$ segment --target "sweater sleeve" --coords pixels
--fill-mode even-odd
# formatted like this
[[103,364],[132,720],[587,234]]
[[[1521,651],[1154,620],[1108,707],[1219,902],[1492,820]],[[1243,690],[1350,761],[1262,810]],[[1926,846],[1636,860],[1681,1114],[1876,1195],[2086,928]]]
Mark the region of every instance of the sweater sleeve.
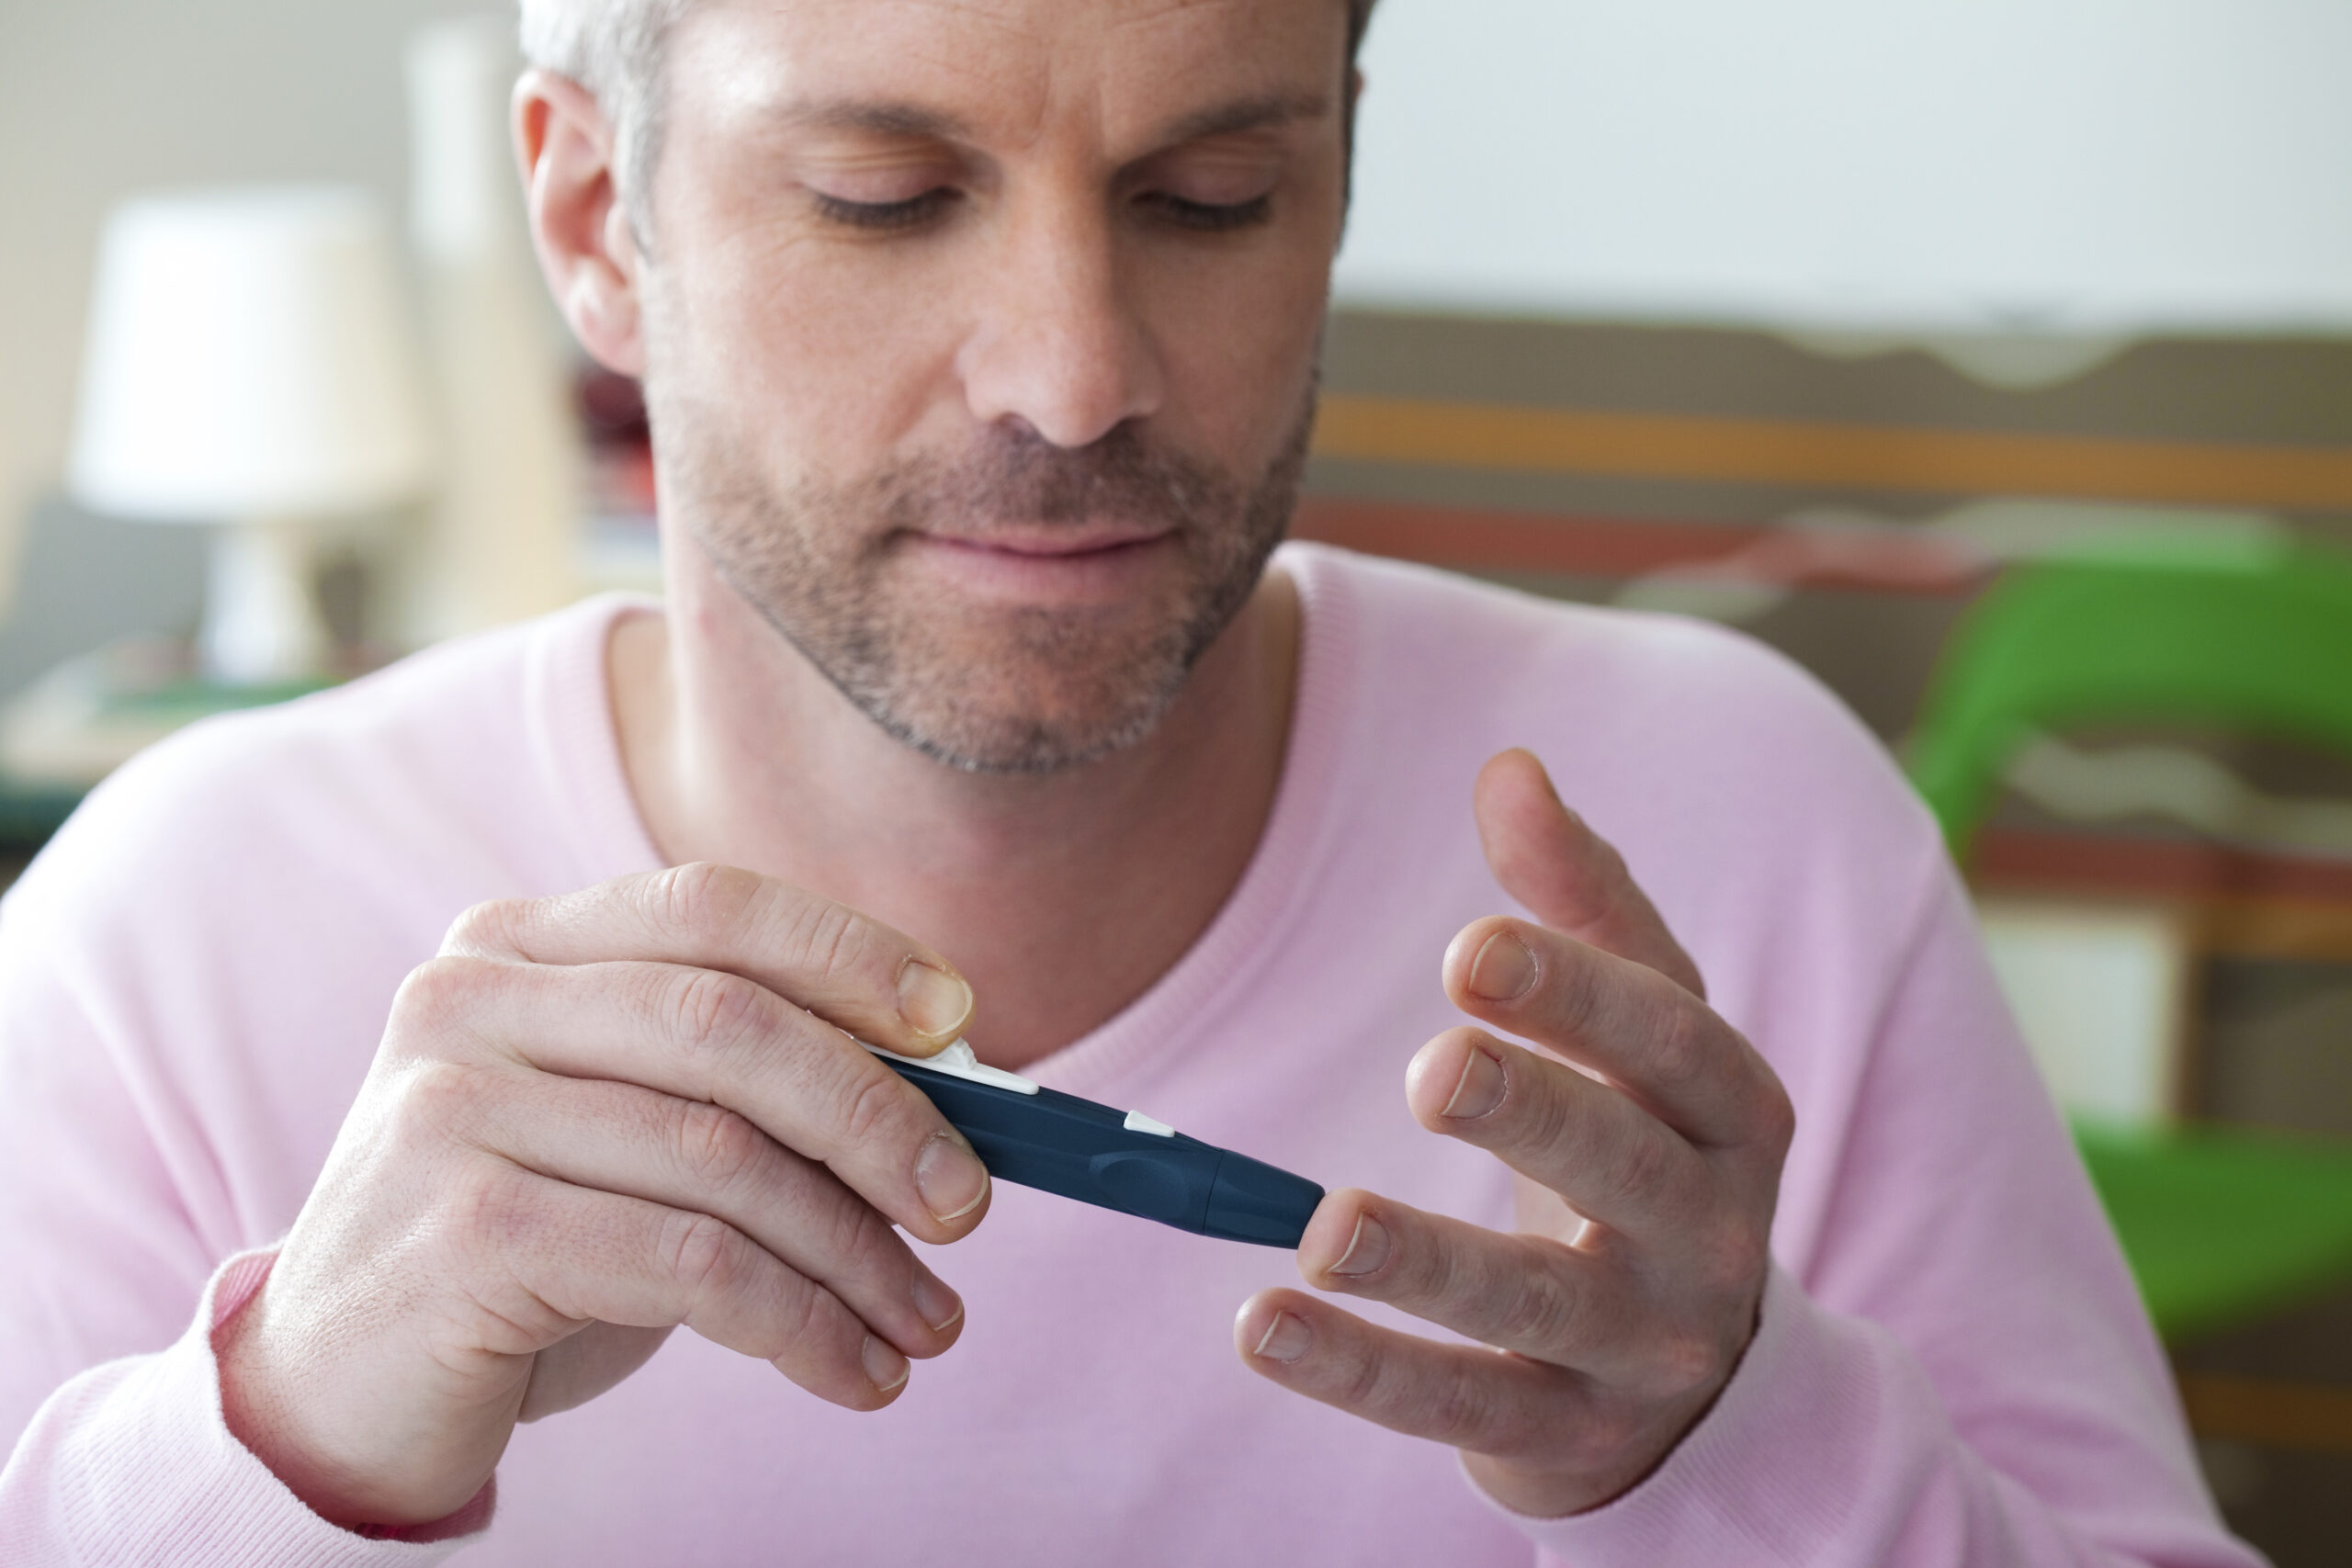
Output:
[[1511,1517],[1545,1557],[1590,1568],[1739,1563],[1833,1568],[1999,1568],[2098,1564],[2160,1568],[2249,1568],[2261,1561],[2220,1525],[2198,1473],[2168,1371],[2086,1178],[2024,1051],[1992,978],[1958,881],[1939,865],[1907,962],[1892,985],[1848,1125],[1826,1134],[1841,1141],[1835,1204],[1802,1277],[1777,1267],[1767,1288],[1758,1333],[1716,1404],[1651,1477],[1609,1506],[1558,1520]]
[[230,1432],[222,1416],[213,1332],[244,1304],[267,1273],[273,1254],[263,1250],[233,1256],[210,1280],[188,1329],[166,1350],[105,1362],[66,1382],[38,1410],[0,1475],[0,1559],[67,1564],[269,1564],[298,1568],[386,1568],[437,1562],[487,1527],[495,1497],[490,1486],[458,1514],[398,1539],[373,1539],[335,1527],[311,1511]]
[[[142,951],[123,934],[124,914],[156,906],[155,886],[126,888],[114,858],[153,861],[152,839],[105,815],[108,800],[94,798],[0,902],[0,1429],[12,1448],[0,1476],[0,1562],[59,1563],[394,1563],[434,1560],[455,1545],[367,1540],[315,1516],[232,1436],[223,1419],[210,1331],[250,1297],[273,1255],[251,1247],[285,1221],[260,1216],[232,1178],[216,1133],[187,1078],[241,1088],[208,1056],[180,1075],[159,1067],[140,1042],[189,1027],[209,1004],[207,956],[200,942],[181,939],[166,953],[185,970],[153,987],[113,983]],[[469,1512],[419,1534],[481,1528]]]

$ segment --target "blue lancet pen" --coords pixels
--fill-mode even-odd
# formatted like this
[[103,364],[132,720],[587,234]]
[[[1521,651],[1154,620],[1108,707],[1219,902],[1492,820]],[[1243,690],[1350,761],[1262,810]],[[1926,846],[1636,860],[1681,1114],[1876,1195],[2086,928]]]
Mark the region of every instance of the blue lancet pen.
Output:
[[994,1177],[1210,1236],[1295,1249],[1325,1190],[1301,1177],[1187,1136],[1139,1112],[1126,1111],[1057,1091],[978,1062],[969,1044],[960,1040],[931,1058],[907,1057],[859,1042],[928,1096],[949,1122],[964,1134]]

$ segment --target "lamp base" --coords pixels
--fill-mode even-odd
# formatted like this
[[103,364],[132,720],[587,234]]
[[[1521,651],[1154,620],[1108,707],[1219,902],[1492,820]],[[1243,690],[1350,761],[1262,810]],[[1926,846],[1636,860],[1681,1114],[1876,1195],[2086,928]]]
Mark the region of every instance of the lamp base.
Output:
[[265,685],[315,679],[328,667],[333,642],[317,604],[311,536],[305,525],[288,519],[249,521],[225,527],[217,534],[210,549],[205,614],[198,642],[205,673],[231,685]]

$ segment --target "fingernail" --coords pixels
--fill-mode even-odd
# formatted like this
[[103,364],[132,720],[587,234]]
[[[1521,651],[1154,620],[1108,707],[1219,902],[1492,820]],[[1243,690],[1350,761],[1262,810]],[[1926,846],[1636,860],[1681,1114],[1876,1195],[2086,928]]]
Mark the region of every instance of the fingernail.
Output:
[[1486,1051],[1473,1045],[1467,1052],[1463,1072],[1452,1095],[1441,1114],[1448,1119],[1469,1120],[1490,1114],[1501,1102],[1508,1088],[1507,1077],[1502,1064]]
[[914,1031],[931,1039],[950,1040],[959,1033],[972,1014],[974,999],[969,985],[956,975],[911,958],[903,965],[899,977],[899,1000],[901,1016]]
[[912,1303],[919,1316],[933,1332],[943,1332],[954,1325],[963,1314],[964,1305],[955,1293],[928,1271],[918,1271],[911,1292]]
[[1294,1364],[1312,1347],[1312,1332],[1304,1322],[1288,1313],[1277,1313],[1252,1352],[1256,1357]]
[[1368,1214],[1361,1214],[1346,1252],[1326,1271],[1331,1274],[1352,1277],[1367,1275],[1378,1269],[1388,1258],[1391,1249],[1391,1237],[1384,1225]]
[[926,1206],[942,1223],[956,1219],[977,1208],[989,1193],[989,1177],[986,1168],[968,1145],[952,1133],[939,1133],[925,1145],[915,1170],[915,1182]]
[[1535,981],[1537,971],[1535,959],[1523,942],[1510,931],[1499,931],[1488,938],[1474,959],[1467,985],[1473,994],[1489,1000],[1510,1000],[1525,993]]
[[893,1392],[906,1382],[910,1374],[910,1365],[907,1359],[892,1346],[874,1336],[867,1335],[860,1354],[863,1369],[878,1392],[886,1394]]

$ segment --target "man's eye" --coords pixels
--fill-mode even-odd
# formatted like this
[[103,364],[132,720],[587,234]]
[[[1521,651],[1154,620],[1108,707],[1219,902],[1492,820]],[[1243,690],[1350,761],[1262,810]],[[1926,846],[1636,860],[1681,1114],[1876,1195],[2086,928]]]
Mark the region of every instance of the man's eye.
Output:
[[881,203],[855,202],[820,192],[813,193],[817,210],[823,219],[851,227],[881,231],[899,231],[921,226],[939,215],[956,199],[957,192],[943,186],[902,200]]
[[1261,225],[1271,216],[1272,195],[1263,195],[1244,202],[1229,204],[1212,204],[1194,201],[1162,191],[1146,196],[1143,200],[1178,226],[1206,232],[1221,232]]

